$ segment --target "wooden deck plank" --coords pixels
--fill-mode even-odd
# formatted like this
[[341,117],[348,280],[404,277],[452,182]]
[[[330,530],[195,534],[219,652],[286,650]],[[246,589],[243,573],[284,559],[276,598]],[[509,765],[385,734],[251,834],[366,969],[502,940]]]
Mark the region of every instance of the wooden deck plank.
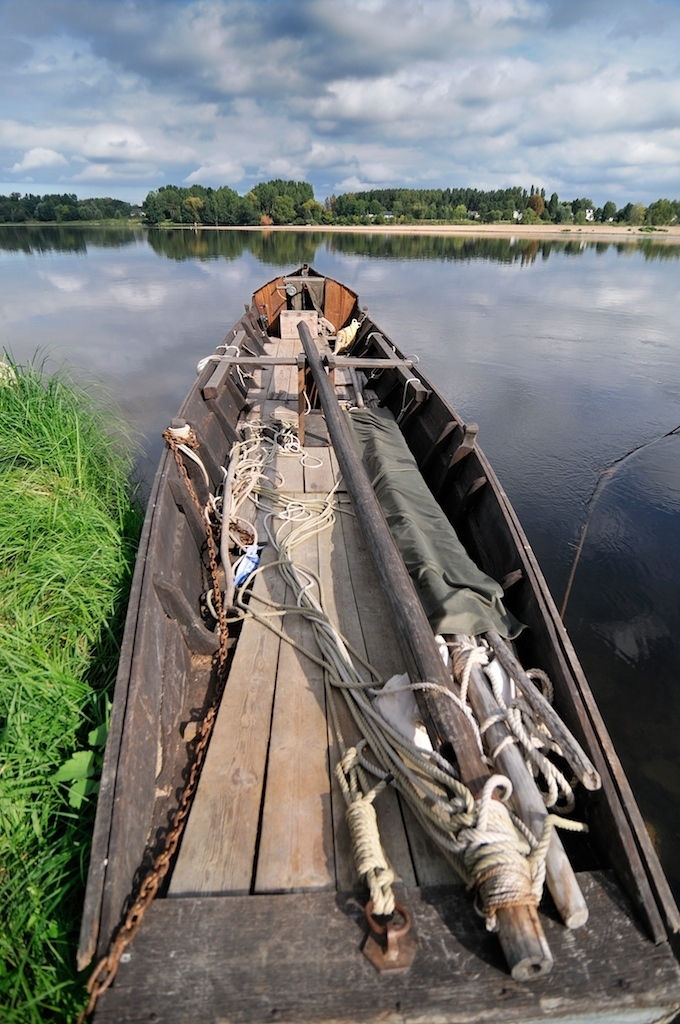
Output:
[[[354,590],[347,559],[342,524],[336,520],[332,530],[321,534],[319,548],[319,568],[324,594],[327,613],[351,646],[365,658],[366,652],[361,625],[354,598]],[[415,877],[397,794],[392,788],[387,788],[376,799],[375,806],[382,843],[390,864],[404,884],[415,884]],[[346,804],[333,773],[332,804],[336,851],[337,886],[340,891],[353,888],[357,881],[349,834],[345,819]],[[337,692],[335,700],[343,741],[348,748],[362,737],[341,693]],[[329,715],[329,737],[332,773],[341,755]]]
[[[266,389],[262,392],[263,400],[260,405],[262,419],[266,421],[272,419],[282,419],[297,423],[298,406],[297,393],[297,370],[295,366],[278,365],[272,367],[266,382]],[[276,347],[272,350],[272,354],[278,357],[289,357],[295,355],[300,346],[296,348],[292,342],[278,338],[276,342]]]
[[311,447],[328,447],[330,443],[325,419],[320,409],[316,409],[305,413],[305,421],[304,425],[305,435],[305,445]]
[[251,420],[258,420],[264,418],[264,409],[267,399],[268,394],[271,389],[274,370],[274,366],[267,366],[254,370],[255,382],[250,385],[248,392],[248,402],[250,409],[247,418]]
[[[404,671],[399,645],[392,626],[388,609],[372,570],[372,563],[358,524],[351,516],[343,516],[341,520],[350,575],[353,585],[355,602],[362,628],[368,660],[384,680]],[[418,883],[427,885],[450,884],[458,879],[444,856],[425,835],[413,816],[405,807],[404,819]]]
[[[255,883],[255,892],[295,892],[336,888],[332,827],[325,697],[322,669],[299,650],[284,641],[280,650],[260,844]],[[316,648],[310,625],[299,615],[286,616],[284,628],[293,641],[311,652]],[[296,548],[295,559],[316,572],[318,568],[317,541],[315,537]]]
[[[286,403],[293,401],[297,409],[297,367],[289,365],[280,365],[275,367],[270,384],[268,394],[268,399]],[[296,356],[302,349],[301,343],[289,340],[279,339],[276,356]]]
[[279,479],[278,489],[288,494],[304,493],[304,479],[303,456],[302,452],[293,454],[277,452],[275,464]]
[[350,577],[353,582],[355,600],[369,661],[382,679],[386,680],[396,673],[405,671],[400,650],[390,619],[389,612],[372,570],[372,563],[359,526],[354,516],[344,515],[341,519]]
[[[246,893],[251,889],[262,793],[264,783],[275,680],[281,640],[270,630],[251,619],[244,623],[227,685],[220,707],[203,770],[169,888],[170,896]],[[257,576],[254,591],[275,601],[282,601],[286,589],[283,580],[274,569]],[[273,560],[272,549],[265,549],[262,558],[263,564]]]
[[334,480],[339,480],[340,482],[338,490],[345,492],[346,489],[338,461],[337,456],[332,448],[330,450],[330,457],[333,476]]
[[379,974],[359,950],[365,930],[362,911],[352,897],[321,893],[265,897],[159,900],[152,904],[112,986],[100,996],[94,1024],[139,1024],[153,1020],[167,1024],[254,1024],[272,1020],[286,1024],[368,1024],[379,1021],[395,1024],[536,1024],[553,1021],[563,1024],[644,1024],[671,1018],[680,1006],[680,971],[667,943],[654,947],[635,926],[631,911],[608,874],[579,874],[592,913],[588,927],[575,932],[564,929],[552,915],[540,914],[556,962],[551,973],[528,983],[514,981],[506,971],[497,937],[487,932],[475,913],[470,895],[456,888],[406,889],[399,896],[412,915],[419,948],[408,973]]
[[335,474],[330,457],[330,447],[305,447],[305,458],[303,462],[305,492],[315,494],[328,494],[333,488],[338,478]]

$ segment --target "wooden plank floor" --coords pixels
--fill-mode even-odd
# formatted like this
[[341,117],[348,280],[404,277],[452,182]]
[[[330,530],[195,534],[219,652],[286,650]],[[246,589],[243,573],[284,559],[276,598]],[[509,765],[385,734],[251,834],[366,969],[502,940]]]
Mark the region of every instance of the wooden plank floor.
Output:
[[[251,618],[244,624],[201,778],[170,885],[169,895],[207,895],[351,889],[356,881],[344,816],[345,806],[333,773],[338,754],[335,737],[328,722],[322,668]],[[327,611],[351,646],[385,678],[401,669],[397,641],[387,616],[357,524],[350,513],[341,513],[333,527],[296,550],[296,559],[320,576]],[[407,885],[452,881],[452,870],[408,816],[409,835],[397,794],[388,788],[375,802],[385,849],[398,876]],[[254,594],[289,605],[293,599],[275,568],[258,575]],[[287,617],[283,629],[302,649],[317,652],[310,624],[295,615]],[[337,700],[345,745],[358,741],[356,728],[341,698]],[[263,563],[274,559],[273,549],[265,549]]]
[[[309,622],[293,613],[285,618],[284,629],[296,646],[282,642],[276,679],[276,692],[271,731],[267,786],[263,808],[261,838],[255,885],[255,892],[285,892],[330,889],[335,888],[335,871],[331,814],[327,730],[323,673],[321,666],[305,656],[300,649],[314,651],[313,635]],[[313,537],[295,550],[295,560],[315,573],[318,568],[318,538]],[[293,597],[289,595],[288,603],[293,605]]]
[[[284,618],[282,628],[296,646],[281,640],[265,626],[251,619],[245,621],[196,796],[169,887],[169,896],[258,894],[352,889],[357,882],[344,815],[346,806],[333,772],[339,753],[334,730],[329,724],[322,668],[298,649],[318,653],[310,624],[297,615]],[[328,446],[323,418],[318,412],[306,417],[307,444],[299,455],[278,454],[275,466],[279,489],[290,496],[327,494],[338,482],[341,507],[333,526],[296,549],[294,558],[320,576],[327,612],[351,645],[384,679],[403,670],[397,641],[360,532],[341,481],[337,460]],[[399,878],[407,886],[455,881],[451,867],[431,845],[391,788],[379,796],[376,805],[385,850]],[[249,393],[250,419],[297,421],[297,367],[275,366],[258,372],[257,386]],[[277,604],[292,604],[293,598],[275,568],[258,575],[253,593]],[[361,738],[342,698],[335,701],[346,747]],[[278,340],[276,354],[291,355],[298,349],[295,342]],[[263,565],[275,558],[271,548],[264,548]]]

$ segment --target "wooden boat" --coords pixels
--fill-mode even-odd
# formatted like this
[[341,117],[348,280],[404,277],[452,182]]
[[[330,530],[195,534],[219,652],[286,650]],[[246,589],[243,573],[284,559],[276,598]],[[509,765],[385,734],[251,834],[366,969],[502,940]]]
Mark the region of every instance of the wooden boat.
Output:
[[[79,948],[80,968],[93,964],[91,1011],[97,1021],[420,1021],[669,1021],[680,1007],[680,973],[668,939],[680,926],[677,908],[595,701],[521,526],[476,440],[477,427],[464,423],[421,370],[378,328],[353,291],[305,266],[264,285],[199,374],[170,430],[152,490],[132,590],[103,771]],[[573,819],[589,832],[552,831],[546,821],[547,767],[537,783],[517,745],[507,740],[514,707],[550,728],[546,760],[575,777]],[[459,562],[471,561],[473,579],[452,579],[448,556],[455,547]],[[480,625],[465,602],[477,587],[486,602]],[[547,674],[555,693],[549,705],[528,668]],[[483,757],[473,719],[485,722]],[[393,459],[379,462],[382,432]],[[420,516],[423,550],[410,533]],[[570,800],[558,791],[557,810]]]

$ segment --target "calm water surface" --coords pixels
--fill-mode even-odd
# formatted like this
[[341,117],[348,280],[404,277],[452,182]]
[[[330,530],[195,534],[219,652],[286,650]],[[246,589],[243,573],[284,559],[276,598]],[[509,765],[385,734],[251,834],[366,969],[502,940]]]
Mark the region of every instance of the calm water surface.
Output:
[[569,595],[565,619],[676,892],[680,897],[680,766],[676,740],[680,726],[680,435],[680,349],[677,307],[680,247],[651,242],[626,245],[581,241],[539,242],[428,237],[238,232],[160,232],[0,228],[0,344],[20,363],[37,354],[103,381],[129,422],[141,446],[140,473],[148,481],[161,450],[160,435],[185,395],[199,358],[211,352],[260,283],[304,261],[353,287],[381,325],[407,353],[419,356],[427,373],[466,419],[481,423],[480,439],[522,521],[559,606],[563,603],[582,530],[587,531]]

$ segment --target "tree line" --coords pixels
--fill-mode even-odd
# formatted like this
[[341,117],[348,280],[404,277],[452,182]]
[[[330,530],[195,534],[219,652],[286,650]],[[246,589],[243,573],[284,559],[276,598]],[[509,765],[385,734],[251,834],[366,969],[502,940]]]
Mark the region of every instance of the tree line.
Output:
[[243,197],[227,186],[215,189],[195,184],[187,188],[167,185],[149,193],[143,203],[144,218],[148,224],[259,225],[320,225],[411,224],[421,222],[457,223],[474,222],[490,223],[507,222],[562,224],[596,222],[657,226],[677,223],[680,216],[680,201],[660,199],[646,207],[642,204],[629,202],[620,208],[611,200],[599,208],[587,197],[564,201],[555,192],[547,199],[545,189],[515,187],[501,190],[483,191],[475,189],[382,189],[332,195],[322,204],[315,200],[312,188],[308,183],[276,179],[256,186]]
[[199,224],[217,226],[263,226],[297,224],[322,224],[325,211],[323,206],[314,199],[312,186],[307,183],[278,179],[258,184],[243,197],[226,185],[216,189],[195,184],[187,188],[167,185],[149,193],[142,204],[145,220],[150,224],[172,223],[179,224]]
[[[630,202],[619,208],[612,200],[599,207],[586,197],[563,201],[555,191],[547,198],[545,189],[515,187],[488,191],[473,189],[384,189],[352,192],[328,197],[323,204],[316,200],[310,183],[277,179],[260,183],[242,196],[227,185],[215,189],[197,184],[187,187],[166,185],[148,193],[142,205],[143,222],[153,226],[167,224],[221,226],[414,224],[419,223],[487,223],[508,222],[561,224],[612,223],[652,227],[679,223],[680,200],[659,199],[648,206]],[[7,197],[0,196],[0,223],[93,221],[129,218],[134,211],[129,203],[109,198],[79,200],[75,194],[37,196],[14,193]]]
[[100,198],[79,200],[75,194],[51,194],[42,196],[30,194],[22,195],[18,192],[14,192],[7,196],[0,196],[0,223],[24,223],[28,222],[47,223],[56,223],[80,221],[94,221],[129,218],[132,210],[131,204],[120,200],[109,198]]

